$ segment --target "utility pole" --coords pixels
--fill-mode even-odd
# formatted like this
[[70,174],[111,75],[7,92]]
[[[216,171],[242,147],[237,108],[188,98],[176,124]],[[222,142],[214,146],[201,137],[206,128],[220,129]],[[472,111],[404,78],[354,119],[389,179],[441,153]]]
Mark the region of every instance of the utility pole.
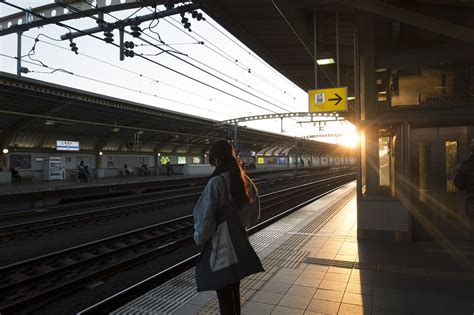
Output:
[[22,47],[22,31],[18,31],[17,34],[17,76],[20,77],[21,75],[21,65]]

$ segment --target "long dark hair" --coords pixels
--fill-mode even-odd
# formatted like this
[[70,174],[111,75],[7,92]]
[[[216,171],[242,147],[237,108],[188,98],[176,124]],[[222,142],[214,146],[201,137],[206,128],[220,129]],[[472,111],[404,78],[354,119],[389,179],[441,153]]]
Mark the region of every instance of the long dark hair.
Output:
[[231,181],[230,186],[230,191],[232,198],[238,209],[241,209],[244,204],[250,202],[252,199],[250,191],[250,185],[246,179],[246,176],[237,157],[236,152],[232,144],[225,140],[219,140],[213,143],[209,151],[209,160],[212,166],[217,158],[221,163],[217,167],[211,175],[211,178],[219,175],[225,172],[229,172]]

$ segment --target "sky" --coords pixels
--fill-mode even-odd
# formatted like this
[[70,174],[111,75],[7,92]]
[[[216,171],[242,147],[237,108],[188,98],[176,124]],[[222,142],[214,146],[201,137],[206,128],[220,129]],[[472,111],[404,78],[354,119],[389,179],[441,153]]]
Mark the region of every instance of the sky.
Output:
[[[275,70],[203,12],[206,21],[198,21],[187,15],[191,23],[192,32],[187,31],[181,23],[179,15],[141,24],[144,34],[140,37],[156,46],[126,34],[125,41],[133,41],[135,54],[143,54],[153,62],[137,57],[130,58],[120,61],[118,48],[86,35],[73,40],[79,50],[77,55],[70,50],[69,41],[61,41],[59,37],[70,30],[53,24],[27,31],[22,37],[23,66],[31,71],[23,76],[128,100],[165,109],[221,121],[234,118],[275,113],[308,112],[308,94]],[[355,128],[349,123],[337,122],[327,123],[321,131],[319,126],[307,123],[299,124],[295,119],[285,119],[283,124],[284,134],[289,136],[308,137],[322,141],[351,145],[355,145]],[[17,38],[16,33],[0,37],[0,71],[16,73],[16,60],[8,57],[16,56]],[[136,13],[137,9],[112,12],[113,17],[105,14],[105,20],[110,23],[131,16],[139,16],[151,13],[154,8],[144,7]],[[280,119],[241,123],[240,125],[271,132],[280,133]],[[85,17],[81,19],[66,21],[63,23],[82,30],[97,26],[95,19]],[[32,8],[54,2],[50,0],[6,0],[24,8]],[[0,16],[6,16],[18,11],[0,2]],[[336,133],[346,135],[338,138],[313,136]],[[118,31],[114,31],[114,42],[118,44]],[[33,52],[35,38],[39,39]],[[102,32],[94,35],[104,38]],[[161,5],[156,10],[165,10]],[[96,1],[90,1],[94,6]]]

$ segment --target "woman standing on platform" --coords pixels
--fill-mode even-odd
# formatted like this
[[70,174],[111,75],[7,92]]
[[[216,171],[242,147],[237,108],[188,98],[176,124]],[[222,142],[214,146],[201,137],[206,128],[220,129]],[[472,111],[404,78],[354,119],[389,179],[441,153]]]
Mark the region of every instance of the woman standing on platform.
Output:
[[259,259],[248,240],[246,229],[257,222],[260,216],[260,206],[258,193],[255,185],[245,173],[240,164],[233,147],[230,143],[224,140],[219,140],[212,145],[209,152],[210,164],[216,167],[193,211],[194,221],[194,239],[197,245],[202,245],[201,255],[196,267],[197,291],[216,290],[221,314],[240,314],[240,280],[246,276],[263,271],[263,268]]

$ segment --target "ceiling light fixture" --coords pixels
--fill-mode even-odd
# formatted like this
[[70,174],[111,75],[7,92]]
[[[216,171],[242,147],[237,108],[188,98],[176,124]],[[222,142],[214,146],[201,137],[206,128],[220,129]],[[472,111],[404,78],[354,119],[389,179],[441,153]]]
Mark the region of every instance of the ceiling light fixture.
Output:
[[328,58],[324,59],[318,59],[317,62],[318,65],[323,65],[334,64],[335,62],[333,58]]

